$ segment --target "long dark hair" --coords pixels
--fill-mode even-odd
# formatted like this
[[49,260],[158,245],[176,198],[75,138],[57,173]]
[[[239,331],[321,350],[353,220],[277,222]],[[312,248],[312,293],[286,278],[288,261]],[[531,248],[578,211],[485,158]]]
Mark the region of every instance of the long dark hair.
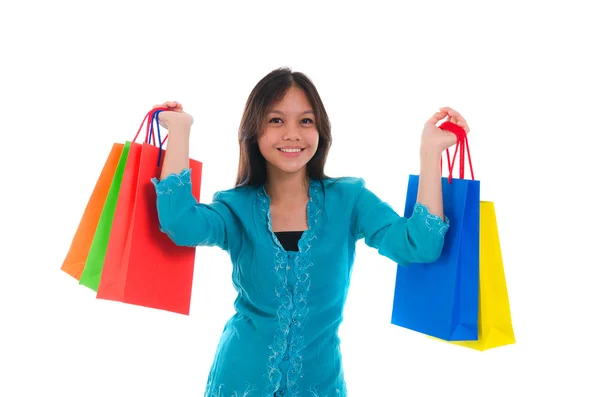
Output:
[[297,87],[303,90],[315,113],[315,122],[319,135],[319,141],[316,153],[307,165],[307,174],[310,179],[321,180],[328,178],[324,172],[324,168],[332,140],[330,122],[324,106],[316,88],[312,82],[305,74],[298,72],[292,72],[288,67],[282,67],[272,71],[260,80],[250,93],[246,103],[240,125],[238,137],[240,148],[239,164],[235,187],[252,186],[258,186],[266,183],[267,173],[266,161],[260,152],[258,144],[258,138],[262,133],[265,120],[273,105],[282,99],[290,88]]

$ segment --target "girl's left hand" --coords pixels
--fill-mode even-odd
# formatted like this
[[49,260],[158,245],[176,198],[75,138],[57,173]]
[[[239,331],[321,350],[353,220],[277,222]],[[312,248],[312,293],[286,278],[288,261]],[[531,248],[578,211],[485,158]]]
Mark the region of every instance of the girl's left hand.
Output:
[[468,134],[470,130],[466,121],[462,115],[455,110],[449,107],[442,107],[439,112],[435,113],[425,124],[423,129],[421,143],[421,150],[430,153],[440,154],[448,148],[456,144],[456,135],[449,131],[443,130],[436,126],[437,123],[442,120],[449,121],[458,125],[464,129],[467,134]]

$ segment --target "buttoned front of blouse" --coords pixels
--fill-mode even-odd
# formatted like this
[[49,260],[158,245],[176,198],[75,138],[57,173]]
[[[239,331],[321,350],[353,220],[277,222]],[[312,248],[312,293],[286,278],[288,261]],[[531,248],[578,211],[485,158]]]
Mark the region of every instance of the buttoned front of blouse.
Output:
[[346,300],[357,240],[364,238],[366,244],[397,263],[404,265],[433,261],[439,257],[449,222],[430,214],[424,206],[417,204],[412,217],[403,218],[366,188],[361,178],[343,178],[310,181],[307,209],[308,227],[299,240],[297,252],[285,250],[273,232],[270,214],[270,199],[263,186],[232,189],[216,193],[211,204],[198,204],[191,193],[190,170],[186,169],[177,175],[173,174],[161,181],[154,180],[157,194],[157,207],[161,228],[177,245],[196,246],[218,246],[229,253],[233,265],[232,280],[238,295],[234,304],[236,313],[225,325],[208,378],[205,397],[256,396],[330,397],[347,395],[343,371],[338,333]]

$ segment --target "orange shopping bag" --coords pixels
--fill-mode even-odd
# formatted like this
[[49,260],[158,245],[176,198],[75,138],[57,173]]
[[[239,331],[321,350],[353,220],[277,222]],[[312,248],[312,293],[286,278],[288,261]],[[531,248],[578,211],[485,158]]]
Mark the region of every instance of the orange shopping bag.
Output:
[[112,180],[125,144],[114,143],[97,181],[83,214],[66,256],[60,269],[78,280],[79,280],[83,271],[96,230]]

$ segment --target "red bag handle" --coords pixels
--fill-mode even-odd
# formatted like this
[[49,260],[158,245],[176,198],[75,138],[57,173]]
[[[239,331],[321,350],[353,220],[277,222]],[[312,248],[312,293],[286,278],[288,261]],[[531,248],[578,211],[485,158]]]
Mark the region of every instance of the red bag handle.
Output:
[[[446,121],[437,128],[448,131],[455,134],[457,139],[456,147],[452,161],[450,159],[449,149],[446,149],[449,170],[448,181],[451,183],[452,176],[457,153],[460,151],[459,160],[459,178],[464,180],[464,159],[465,147],[466,147],[470,170],[471,175],[471,179],[475,180],[467,135],[464,129],[458,125],[454,123]],[[440,159],[440,167],[442,170],[442,159]]]
[[[146,132],[144,142],[150,143],[151,138],[152,144],[156,146],[153,124],[154,116],[158,111],[166,111],[170,109],[166,108],[154,108],[148,112],[142,121],[138,130],[134,138],[133,138],[132,142],[136,141],[145,123],[146,123]],[[168,133],[159,145],[163,146],[168,138]]]
[[160,137],[160,130],[158,118],[158,113],[169,110],[168,108],[154,108],[146,114],[132,142],[136,141],[145,123],[146,123],[146,132],[144,142],[156,146],[155,132],[154,129],[153,124],[155,121],[157,125],[156,127],[158,134],[159,151],[158,156],[157,166],[160,166],[162,154],[162,149],[168,137],[168,133],[161,142]]

